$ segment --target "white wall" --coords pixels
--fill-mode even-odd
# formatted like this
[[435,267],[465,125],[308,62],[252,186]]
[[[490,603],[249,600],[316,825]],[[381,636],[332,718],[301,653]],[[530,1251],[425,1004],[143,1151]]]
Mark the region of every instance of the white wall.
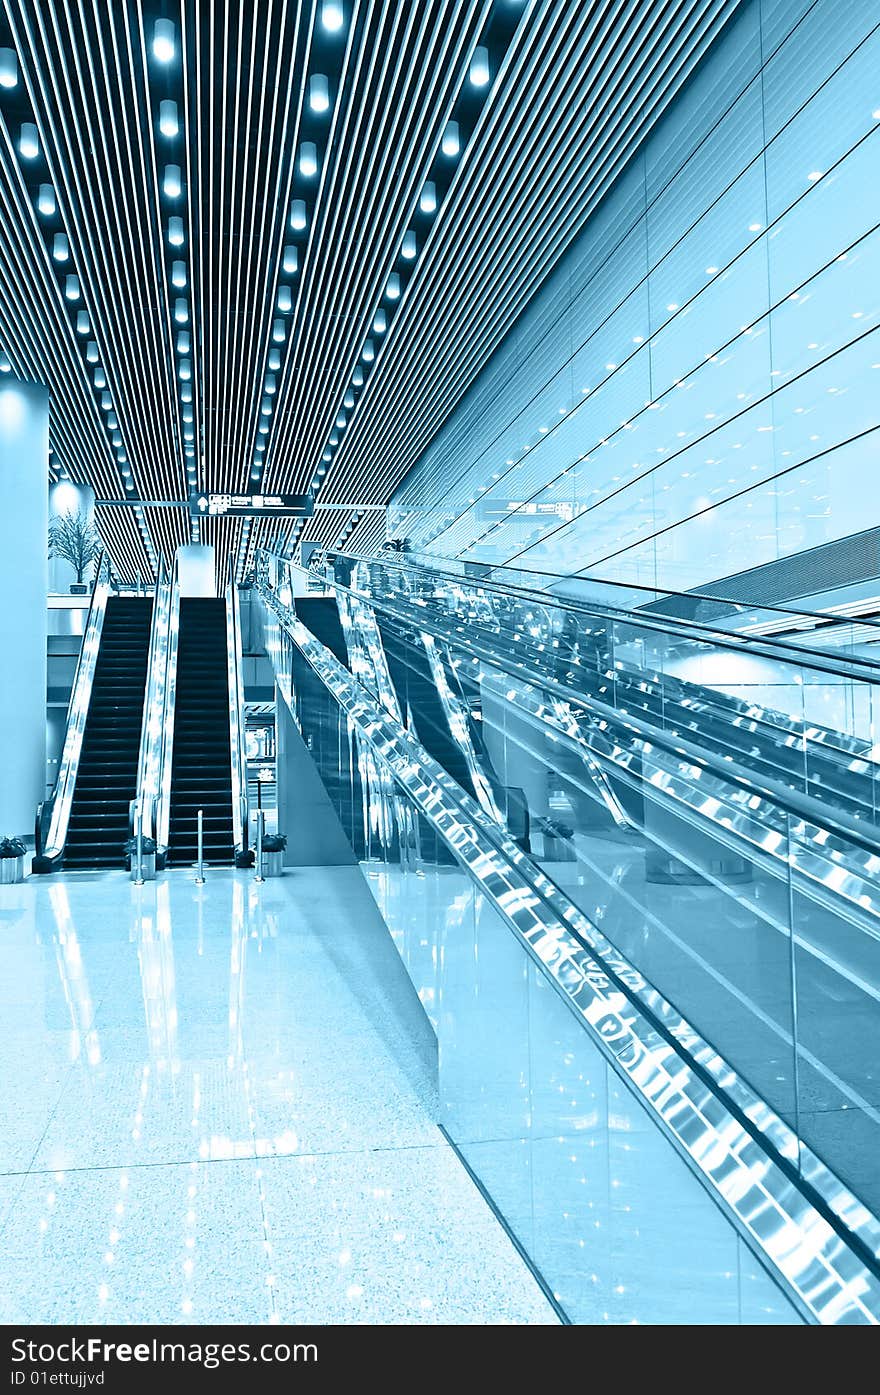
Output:
[[0,595],[3,601],[2,653],[14,656],[14,664],[7,663],[0,674],[0,835],[32,835],[36,805],[43,798],[46,772],[47,593],[48,579],[47,537],[48,505],[49,394],[46,388],[4,377],[0,382],[0,485],[4,504],[0,510]]

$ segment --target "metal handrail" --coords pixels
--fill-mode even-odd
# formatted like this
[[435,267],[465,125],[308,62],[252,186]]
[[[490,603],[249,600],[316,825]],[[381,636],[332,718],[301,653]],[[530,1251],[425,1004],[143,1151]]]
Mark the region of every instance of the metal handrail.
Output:
[[235,555],[230,553],[227,584],[225,593],[227,638],[227,663],[233,815],[233,841],[237,862],[247,856],[249,845],[249,809],[247,791],[247,762],[245,732],[245,713],[242,658],[241,624],[238,587],[236,581]]
[[137,770],[135,809],[138,813],[138,827],[132,826],[130,835],[137,836],[139,828],[144,837],[156,838],[155,817],[158,794],[161,746],[161,718],[167,660],[168,630],[170,603],[170,583],[164,558],[160,556],[155,586],[147,670]]
[[[592,1040],[726,1214],[808,1318],[816,1322],[880,1321],[880,1225],[788,1127],[610,942],[586,915],[441,768],[402,724],[315,638],[294,612],[262,579],[256,587],[278,626],[303,655],[363,741],[444,843],[550,981]],[[809,1245],[780,1244],[782,1233],[810,1235]],[[268,647],[275,663],[281,662],[286,647],[274,642]],[[279,690],[289,694],[290,683],[279,681]]]
[[155,838],[158,856],[164,856],[168,846],[170,818],[171,787],[179,625],[180,593],[178,571],[178,560],[175,555],[169,583],[168,641],[166,647],[164,676],[161,705],[157,705],[157,748],[156,759],[157,781],[155,813]]
[[739,653],[744,652],[819,672],[846,675],[863,682],[880,683],[880,663],[867,657],[837,656],[831,660],[828,654],[772,636],[756,636],[746,632],[720,630],[701,622],[665,616],[655,611],[632,610],[603,603],[461,574],[453,570],[453,564],[441,565],[447,559],[431,559],[422,564],[402,559],[397,555],[359,556],[327,549],[315,554],[310,558],[309,571],[321,575],[321,569],[337,557],[353,568],[357,564],[391,570],[429,580],[433,574],[443,581],[481,590],[536,607],[546,606],[562,612],[639,627],[643,630]]
[[[387,561],[402,557],[422,568],[444,570],[457,564],[462,567],[461,579],[469,579],[480,584],[496,584],[506,587],[516,585],[531,592],[538,589],[527,581],[516,583],[505,580],[510,575],[556,583],[593,585],[642,596],[648,593],[654,597],[647,605],[659,605],[667,599],[695,602],[706,602],[727,606],[736,614],[747,616],[759,611],[822,627],[863,625],[880,630],[880,620],[869,617],[848,617],[831,612],[755,601],[747,602],[701,589],[681,591],[670,588],[658,589],[646,584],[630,583],[605,577],[572,573],[555,573],[542,570],[516,567],[507,563],[499,564],[461,561],[414,549],[401,553],[390,550],[378,553],[372,560]],[[688,623],[687,618],[664,614],[661,609],[656,614],[663,619]],[[619,607],[641,615],[642,611],[633,601],[631,606]],[[332,550],[323,548],[323,556]],[[555,595],[548,587],[546,594]],[[578,597],[566,597],[576,602]],[[371,560],[366,555],[360,560]]]
[[67,714],[65,741],[54,790],[50,798],[39,803],[35,824],[35,854],[32,868],[36,872],[51,871],[63,854],[91,696],[110,584],[104,573],[106,554],[103,550],[98,558],[84,632],[76,667]]

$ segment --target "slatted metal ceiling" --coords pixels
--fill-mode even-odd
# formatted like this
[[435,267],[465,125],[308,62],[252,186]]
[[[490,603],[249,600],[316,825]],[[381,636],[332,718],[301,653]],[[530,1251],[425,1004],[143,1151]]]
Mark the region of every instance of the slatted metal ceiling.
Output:
[[[0,48],[11,50],[0,70],[0,366],[52,388],[52,472],[92,484],[101,500],[98,518],[119,574],[130,579],[191,538],[216,544],[219,560],[234,551],[242,575],[257,544],[314,540],[371,551],[384,537],[383,514],[358,506],[386,501],[733,10],[738,0],[398,0],[259,0],[246,7],[192,0],[165,6],[87,0],[49,7],[40,0],[4,0]],[[293,527],[228,519],[190,521],[186,510],[155,505],[184,499],[194,489],[311,492],[318,506],[312,519]]]

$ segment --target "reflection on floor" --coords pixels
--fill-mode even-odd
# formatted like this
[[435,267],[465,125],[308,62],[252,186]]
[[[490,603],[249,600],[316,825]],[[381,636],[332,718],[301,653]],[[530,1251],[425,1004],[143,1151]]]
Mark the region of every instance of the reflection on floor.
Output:
[[532,1276],[436,1126],[435,1041],[358,868],[305,869],[258,887],[249,874],[214,870],[201,890],[181,871],[138,890],[121,874],[84,874],[28,881],[0,892],[0,1322],[379,1322],[551,1323],[557,1320]]

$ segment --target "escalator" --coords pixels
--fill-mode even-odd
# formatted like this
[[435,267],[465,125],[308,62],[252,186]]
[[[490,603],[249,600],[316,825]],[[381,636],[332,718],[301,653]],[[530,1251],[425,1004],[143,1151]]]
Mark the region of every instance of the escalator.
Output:
[[[349,799],[362,801],[368,849],[361,865],[437,1034],[440,1051],[440,1119],[572,1321],[600,1321],[627,1309],[628,1273],[642,1294],[656,1281],[657,1303],[688,1322],[696,1239],[712,1251],[711,1272],[747,1273],[746,1261],[727,1250],[730,1224],[804,1321],[876,1322],[880,1312],[880,1197],[870,1160],[878,1144],[873,1038],[880,1027],[880,976],[871,906],[848,894],[860,847],[845,812],[825,809],[809,788],[755,772],[707,739],[701,765],[681,731],[640,708],[610,670],[607,693],[588,696],[560,671],[550,635],[537,628],[522,645],[523,616],[505,637],[453,600],[436,574],[414,577],[418,609],[402,586],[365,585],[346,557],[340,607],[350,666],[299,619],[287,561],[259,555],[256,588],[287,643],[271,647],[280,690],[303,722],[309,706],[295,675],[307,669],[354,736],[359,787],[349,778]],[[530,844],[485,794],[520,788],[531,817]],[[825,848],[826,881],[809,864],[808,814]],[[426,824],[455,859],[444,862],[414,830]],[[684,868],[690,877],[652,877],[652,859]],[[832,1250],[849,1275],[833,1300]],[[700,1182],[687,1201],[676,1191],[684,1172]],[[857,828],[863,854],[874,857],[867,826]],[[754,825],[751,842],[727,796]],[[747,1320],[740,1305],[718,1321]]]
[[60,870],[111,869],[125,866],[125,843],[131,831],[130,813],[138,782],[139,751],[142,744],[155,603],[150,596],[111,593],[103,556],[98,563],[70,698],[64,743],[53,794],[37,808],[33,871],[40,875]]
[[63,858],[64,869],[116,867],[124,866],[124,845],[129,833],[129,809],[135,794],[149,651],[152,604],[151,598],[115,596],[108,599],[102,633]]
[[198,849],[197,831],[199,809],[203,811],[205,861],[229,865],[234,861],[233,794],[228,675],[226,601],[221,598],[185,598],[180,599],[168,848],[168,859],[171,866],[192,865],[196,860]]

